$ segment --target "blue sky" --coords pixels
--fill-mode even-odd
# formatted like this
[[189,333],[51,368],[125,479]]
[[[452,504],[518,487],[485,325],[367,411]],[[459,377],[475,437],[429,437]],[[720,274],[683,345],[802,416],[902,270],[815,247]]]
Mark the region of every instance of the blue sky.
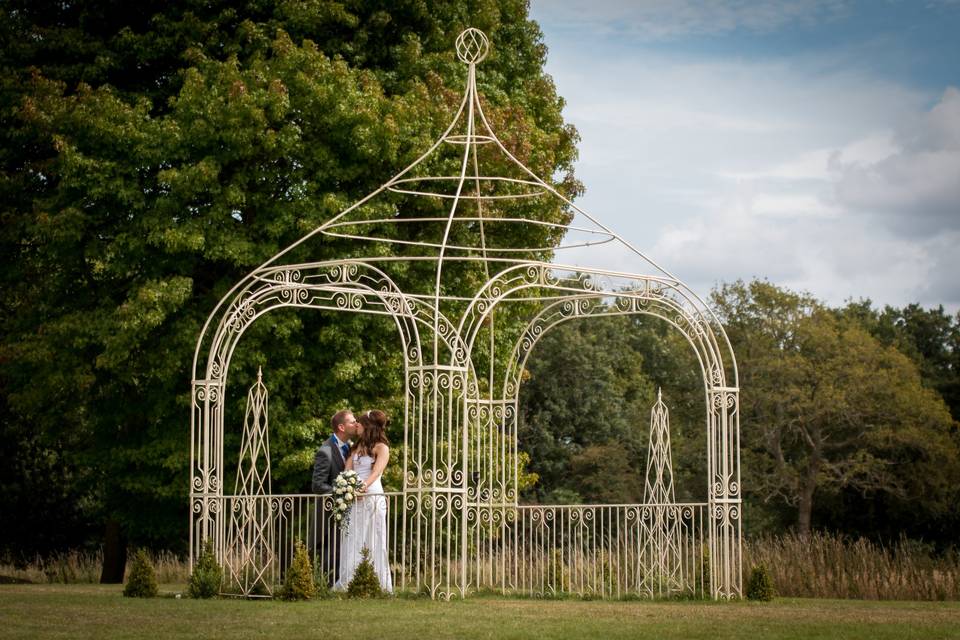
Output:
[[[942,304],[952,311],[960,309],[960,2],[945,0],[849,2],[842,0],[717,0],[658,2],[532,0],[531,17],[540,23],[549,52],[547,66],[567,104],[564,114],[582,133],[577,171],[588,192],[577,203],[704,295],[718,282],[759,277],[811,293],[832,304],[867,296],[879,304]],[[636,271],[635,260],[624,252],[608,251],[603,266]]]

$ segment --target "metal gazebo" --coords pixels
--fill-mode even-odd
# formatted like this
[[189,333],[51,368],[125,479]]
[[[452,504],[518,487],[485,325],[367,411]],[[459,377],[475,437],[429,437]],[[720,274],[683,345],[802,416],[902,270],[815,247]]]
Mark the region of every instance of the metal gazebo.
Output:
[[[403,488],[388,495],[389,551],[395,586],[441,598],[462,597],[480,588],[538,595],[567,592],[598,597],[646,596],[685,593],[718,599],[738,598],[742,595],[738,378],[733,351],[715,315],[690,288],[525,167],[496,135],[482,107],[475,70],[490,50],[486,35],[471,27],[456,38],[457,56],[467,67],[466,89],[453,121],[430,148],[381,187],[258,267],[227,293],[209,317],[198,340],[193,366],[190,514],[191,559],[209,539],[237,593],[270,593],[287,564],[297,537],[313,549],[338,542],[328,538],[329,496],[273,494],[270,487],[266,389],[260,379],[250,393],[239,468],[224,463],[224,404],[232,354],[245,330],[262,315],[282,307],[384,316],[395,324],[403,350],[405,390],[402,423]],[[518,400],[526,359],[549,329],[569,320],[606,315],[644,315],[659,318],[681,333],[697,356],[703,383],[706,449],[706,503],[677,503],[663,481],[663,458],[643,504],[544,506],[518,503]],[[291,259],[310,237],[336,237],[356,247],[349,258],[313,262]],[[618,245],[635,256],[639,272],[629,273],[589,267],[588,257]],[[669,438],[663,448],[666,410],[659,402],[652,413],[651,446],[669,459]],[[224,485],[236,469],[236,487],[231,494]],[[577,264],[563,262],[577,248]],[[432,281],[428,290],[411,283]]]

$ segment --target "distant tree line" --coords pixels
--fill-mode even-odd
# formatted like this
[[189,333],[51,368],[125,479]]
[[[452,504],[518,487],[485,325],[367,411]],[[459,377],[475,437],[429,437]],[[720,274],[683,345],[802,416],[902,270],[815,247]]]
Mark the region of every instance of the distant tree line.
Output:
[[[747,533],[821,529],[888,539],[904,534],[942,544],[958,543],[960,487],[960,317],[948,315],[942,307],[927,309],[916,306],[876,308],[867,300],[832,308],[807,295],[796,293],[763,281],[725,285],[713,292],[712,302],[733,344],[740,374],[743,484]],[[662,321],[638,316],[579,319],[556,327],[543,338],[531,356],[521,398],[520,447],[530,454],[529,470],[540,475],[539,483],[527,489],[527,499],[546,502],[632,502],[642,500],[650,410],[659,386],[671,413],[674,478],[679,500],[706,500],[704,395],[698,365],[688,344]]]

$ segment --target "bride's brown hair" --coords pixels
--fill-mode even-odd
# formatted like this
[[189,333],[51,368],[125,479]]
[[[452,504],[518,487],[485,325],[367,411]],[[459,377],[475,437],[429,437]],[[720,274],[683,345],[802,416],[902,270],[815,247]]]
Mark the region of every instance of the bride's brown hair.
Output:
[[372,453],[373,449],[377,444],[382,443],[389,446],[389,441],[386,434],[386,429],[391,421],[383,411],[375,410],[368,411],[357,419],[363,427],[363,433],[357,444],[358,448],[362,447],[368,455]]

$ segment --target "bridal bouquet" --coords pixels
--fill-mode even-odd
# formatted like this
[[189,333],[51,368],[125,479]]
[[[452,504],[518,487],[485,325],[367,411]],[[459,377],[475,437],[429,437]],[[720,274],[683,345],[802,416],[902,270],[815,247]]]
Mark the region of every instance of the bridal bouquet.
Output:
[[350,508],[362,491],[363,482],[354,470],[347,470],[340,473],[334,481],[333,510],[334,518],[343,528],[344,534],[349,529],[349,522]]

